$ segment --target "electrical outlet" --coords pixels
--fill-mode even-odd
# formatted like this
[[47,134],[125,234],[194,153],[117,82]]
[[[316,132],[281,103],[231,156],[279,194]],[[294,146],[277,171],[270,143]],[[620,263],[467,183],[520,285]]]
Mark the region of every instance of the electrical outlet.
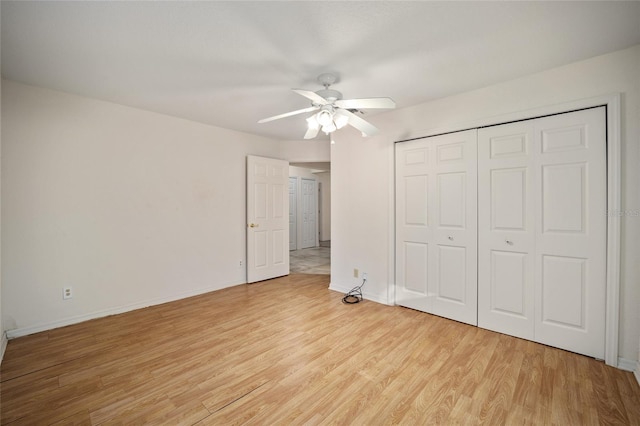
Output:
[[359,276],[359,270],[356,268],[354,268],[353,271],[353,276],[354,278],[358,278]]
[[368,273],[363,273],[362,278],[363,276],[363,280],[367,280],[368,275],[366,274]]
[[73,298],[73,292],[72,287],[66,287],[64,288],[63,289],[63,298],[64,300]]
[[239,267],[242,268],[244,263],[243,260],[240,260],[239,263]]

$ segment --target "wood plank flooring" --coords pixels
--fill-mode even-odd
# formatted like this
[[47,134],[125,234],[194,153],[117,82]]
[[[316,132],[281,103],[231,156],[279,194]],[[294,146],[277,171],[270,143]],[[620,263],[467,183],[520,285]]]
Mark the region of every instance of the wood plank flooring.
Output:
[[293,275],[274,280],[243,285],[191,298],[11,340],[0,369],[1,424],[29,425],[38,424],[156,424],[213,425],[342,424],[365,425],[392,424],[526,424],[586,425],[591,424],[640,424],[640,389],[633,375],[589,358],[400,307],[386,306],[367,301],[354,305],[341,304],[341,294],[328,290],[329,277],[324,275]]

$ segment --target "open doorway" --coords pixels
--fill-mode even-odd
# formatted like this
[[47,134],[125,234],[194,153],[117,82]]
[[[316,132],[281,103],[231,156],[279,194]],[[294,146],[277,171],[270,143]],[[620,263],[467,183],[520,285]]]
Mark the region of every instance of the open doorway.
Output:
[[290,273],[321,274],[330,275],[331,225],[330,163],[324,162],[322,163],[290,163],[289,191],[290,209],[289,215],[290,241]]

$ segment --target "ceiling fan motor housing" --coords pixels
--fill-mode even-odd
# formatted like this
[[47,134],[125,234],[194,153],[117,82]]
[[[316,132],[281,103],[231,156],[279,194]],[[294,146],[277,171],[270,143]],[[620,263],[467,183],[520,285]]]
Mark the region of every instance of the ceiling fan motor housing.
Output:
[[328,101],[331,102],[342,99],[342,95],[339,91],[331,89],[323,89],[321,90],[314,92]]

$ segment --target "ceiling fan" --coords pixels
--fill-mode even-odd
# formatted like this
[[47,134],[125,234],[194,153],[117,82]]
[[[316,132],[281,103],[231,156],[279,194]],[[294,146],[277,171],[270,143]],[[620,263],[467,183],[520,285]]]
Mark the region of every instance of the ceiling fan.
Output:
[[338,80],[334,74],[325,73],[318,76],[318,80],[325,88],[316,92],[299,89],[291,89],[296,93],[310,100],[311,106],[306,108],[259,120],[258,123],[263,123],[295,115],[316,111],[318,112],[307,118],[308,129],[303,139],[313,139],[321,129],[326,135],[348,124],[362,132],[363,136],[371,136],[379,132],[377,128],[365,120],[359,117],[356,113],[363,113],[360,109],[392,109],[397,106],[391,98],[342,99],[342,95],[339,91],[328,88]]

